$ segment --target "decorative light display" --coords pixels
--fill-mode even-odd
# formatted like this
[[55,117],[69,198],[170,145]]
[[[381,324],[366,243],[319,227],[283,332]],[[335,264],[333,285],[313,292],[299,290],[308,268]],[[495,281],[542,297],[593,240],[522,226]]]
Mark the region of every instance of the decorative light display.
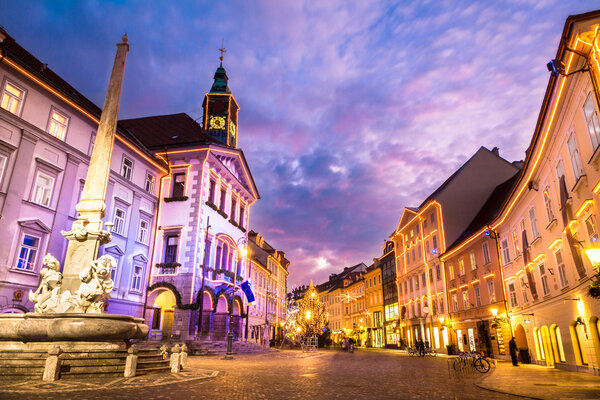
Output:
[[320,301],[318,294],[314,288],[312,281],[309,288],[305,293],[305,296],[299,300],[290,302],[288,306],[287,315],[285,325],[285,333],[286,339],[294,343],[300,342],[302,338],[306,337],[315,336],[322,334],[323,330],[326,326],[326,317],[325,307],[322,301]]

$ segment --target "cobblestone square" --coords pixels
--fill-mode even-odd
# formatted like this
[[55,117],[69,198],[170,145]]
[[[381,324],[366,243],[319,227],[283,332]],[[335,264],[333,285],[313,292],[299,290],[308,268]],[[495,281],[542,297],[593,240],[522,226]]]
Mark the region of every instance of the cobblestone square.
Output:
[[50,384],[41,382],[32,388],[20,383],[5,383],[0,390],[0,398],[5,399],[143,399],[356,399],[504,399],[517,397],[485,390],[475,385],[484,377],[478,374],[461,381],[449,379],[446,357],[426,358],[411,357],[402,352],[390,350],[368,350],[360,349],[351,354],[337,350],[323,350],[313,353],[303,353],[299,351],[283,351],[259,354],[237,355],[230,361],[215,357],[190,357],[185,373],[177,375],[153,375],[131,379],[120,379],[82,382],[63,380]]

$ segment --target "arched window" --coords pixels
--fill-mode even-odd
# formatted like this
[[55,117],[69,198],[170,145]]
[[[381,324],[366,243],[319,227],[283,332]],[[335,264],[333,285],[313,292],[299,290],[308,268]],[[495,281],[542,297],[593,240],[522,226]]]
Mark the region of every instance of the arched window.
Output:
[[551,325],[550,331],[551,339],[554,351],[555,362],[560,362],[564,363],[566,360],[561,336],[560,329],[557,325]]
[[222,247],[222,257],[221,268],[227,270],[229,270],[228,258],[229,254],[229,248],[227,244],[225,242]]
[[534,342],[536,353],[537,359],[540,360],[545,360],[545,355],[540,331],[537,327],[533,329]]
[[575,357],[578,365],[587,365],[588,363],[587,356],[583,344],[585,339],[585,335],[583,323],[578,321],[571,322],[570,328],[571,338]]

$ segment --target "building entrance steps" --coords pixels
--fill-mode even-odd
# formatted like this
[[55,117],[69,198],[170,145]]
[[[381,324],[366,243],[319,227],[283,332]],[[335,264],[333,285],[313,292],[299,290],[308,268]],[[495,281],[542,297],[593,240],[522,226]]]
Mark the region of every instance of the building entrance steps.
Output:
[[556,368],[541,366],[533,364],[521,364],[514,368],[510,362],[498,361],[497,368],[493,368],[485,378],[475,385],[481,388],[496,392],[510,394],[537,399],[600,399],[600,376],[577,372],[564,371]]
[[[205,338],[197,339],[185,341],[188,347],[191,355],[207,356],[211,356],[215,355],[220,356],[225,355],[227,348],[227,340],[210,340]],[[244,341],[234,340],[232,344],[232,350],[233,354],[246,354],[263,353],[277,351],[277,349],[264,347],[252,341]]]

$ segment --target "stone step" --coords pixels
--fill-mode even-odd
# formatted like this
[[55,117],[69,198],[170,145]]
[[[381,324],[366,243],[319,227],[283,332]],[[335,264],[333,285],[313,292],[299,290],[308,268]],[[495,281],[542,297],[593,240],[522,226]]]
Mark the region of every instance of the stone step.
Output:
[[9,366],[32,366],[30,367],[40,366],[44,367],[45,363],[45,359],[41,358],[4,358],[0,360],[0,369]]
[[20,358],[42,358],[44,359],[48,357],[48,353],[46,352],[32,352],[10,351],[0,351],[0,359],[13,358],[15,359]]
[[156,367],[145,369],[139,370],[139,368],[136,372],[136,375],[145,375],[161,373],[167,373],[171,371],[170,366],[167,366],[163,367]]
[[137,368],[138,372],[140,370],[146,370],[151,369],[157,367],[169,367],[170,364],[169,360],[151,361],[142,361],[140,362],[138,358]]
[[83,366],[91,366],[114,365],[125,365],[126,359],[125,357],[112,358],[106,357],[100,358],[62,358],[62,364],[74,367]]
[[124,363],[117,364],[107,363],[95,363],[97,364],[75,365],[65,364],[61,365],[61,374],[66,373],[78,373],[95,372],[99,373],[112,372],[116,372],[121,371],[122,374],[126,368]]

